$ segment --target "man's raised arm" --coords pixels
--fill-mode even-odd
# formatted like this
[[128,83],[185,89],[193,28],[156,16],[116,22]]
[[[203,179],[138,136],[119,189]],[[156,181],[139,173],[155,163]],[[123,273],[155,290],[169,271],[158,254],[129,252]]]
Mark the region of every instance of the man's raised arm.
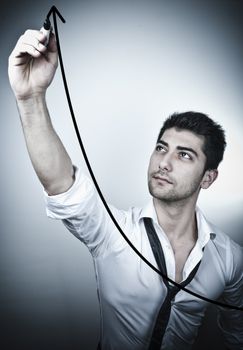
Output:
[[72,162],[61,141],[53,128],[46,104],[45,98],[46,90],[51,83],[55,74],[58,61],[57,48],[54,34],[51,34],[49,43],[47,47],[43,44],[46,39],[45,35],[41,32],[36,30],[27,30],[19,39],[9,58],[9,80],[17,102],[27,147],[31,161],[38,177],[49,195],[59,194],[66,191],[73,184],[74,178]]

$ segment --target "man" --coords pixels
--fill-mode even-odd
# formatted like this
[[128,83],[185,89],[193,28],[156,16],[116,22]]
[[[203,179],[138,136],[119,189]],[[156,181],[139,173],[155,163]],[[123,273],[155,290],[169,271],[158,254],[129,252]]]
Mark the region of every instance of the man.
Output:
[[[101,203],[91,181],[72,165],[70,158],[52,126],[45,100],[45,93],[54,76],[57,65],[57,52],[54,34],[47,47],[43,46],[46,37],[39,31],[29,30],[20,38],[9,59],[9,79],[16,98],[28,150],[34,168],[44,188],[48,215],[53,218],[61,219],[68,229],[87,246],[94,260],[102,322],[100,348],[105,349],[162,349],[171,350],[190,349],[196,337],[207,306],[205,301],[178,288],[155,272],[138,257],[116,229]],[[209,188],[218,176],[217,166],[222,159],[226,143],[222,128],[203,113],[188,112],[181,114],[175,114],[166,120],[159,134],[155,149],[151,156],[148,171],[148,184],[152,199],[144,209],[133,208],[126,212],[110,207],[119,224],[130,240],[146,259],[159,268],[172,280],[200,295],[239,307],[243,307],[243,261],[242,248],[206,220],[196,204],[200,190]],[[243,312],[221,307],[219,311],[219,326],[225,339],[225,343],[228,349],[243,349]]]

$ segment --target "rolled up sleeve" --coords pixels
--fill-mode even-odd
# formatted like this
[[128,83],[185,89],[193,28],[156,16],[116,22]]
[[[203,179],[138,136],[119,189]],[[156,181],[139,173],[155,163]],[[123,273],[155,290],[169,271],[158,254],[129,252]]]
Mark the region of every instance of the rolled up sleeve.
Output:
[[[44,194],[46,205],[46,212],[48,217],[61,220],[70,232],[85,244],[86,244],[93,256],[107,252],[111,247],[113,243],[121,239],[111,219],[105,209],[103,204],[100,199],[92,182],[87,176],[80,172],[79,167],[74,167],[75,173],[75,180],[71,188],[70,188],[65,192],[57,195],[49,196],[44,189]],[[118,220],[122,219],[122,212],[111,206],[109,206],[113,214],[116,218]]]

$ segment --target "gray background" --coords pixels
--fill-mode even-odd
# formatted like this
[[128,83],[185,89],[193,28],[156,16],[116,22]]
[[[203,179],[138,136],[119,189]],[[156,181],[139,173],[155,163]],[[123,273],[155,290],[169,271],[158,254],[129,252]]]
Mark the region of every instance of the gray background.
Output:
[[[226,1],[113,1],[56,1],[55,4],[66,20],[66,24],[58,23],[64,62],[74,109],[85,146],[99,184],[107,200],[120,208],[143,205],[148,199],[146,176],[148,160],[161,124],[167,115],[175,111],[195,110],[207,113],[224,126],[227,132],[228,145],[224,161],[220,167],[220,175],[213,187],[202,193],[199,203],[207,217],[223,229],[236,241],[242,245],[242,201],[243,187],[242,183],[243,123],[242,119],[243,95],[242,65],[243,57],[242,29],[243,25],[243,1],[230,0]],[[63,227],[61,223],[47,218],[41,188],[29,161],[13,95],[8,84],[7,71],[7,59],[19,36],[28,28],[39,28],[53,3],[45,0],[38,2],[23,1],[16,3],[11,0],[1,2],[0,20],[1,32],[0,40],[1,58],[1,183],[1,238],[0,251],[1,282],[0,301],[1,333],[0,344],[2,349],[95,349],[99,336],[99,313],[92,260],[86,248]],[[56,129],[75,163],[87,173],[72,126],[59,69],[54,81],[48,92],[48,105]],[[195,349],[213,349],[216,345],[223,350],[222,340],[215,325],[215,309],[211,307],[201,332]]]

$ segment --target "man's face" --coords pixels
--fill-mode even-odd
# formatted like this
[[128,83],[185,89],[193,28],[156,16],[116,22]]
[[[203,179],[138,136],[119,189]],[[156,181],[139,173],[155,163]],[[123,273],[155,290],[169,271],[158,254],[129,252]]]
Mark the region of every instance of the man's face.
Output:
[[151,156],[148,171],[148,182],[149,190],[152,196],[162,201],[170,203],[179,201],[194,197],[196,201],[201,185],[205,173],[204,169],[206,161],[206,157],[202,150],[204,142],[204,137],[198,136],[191,132],[186,130],[178,130],[174,128],[170,128],[165,131],[161,138],[157,143],[155,149]]

